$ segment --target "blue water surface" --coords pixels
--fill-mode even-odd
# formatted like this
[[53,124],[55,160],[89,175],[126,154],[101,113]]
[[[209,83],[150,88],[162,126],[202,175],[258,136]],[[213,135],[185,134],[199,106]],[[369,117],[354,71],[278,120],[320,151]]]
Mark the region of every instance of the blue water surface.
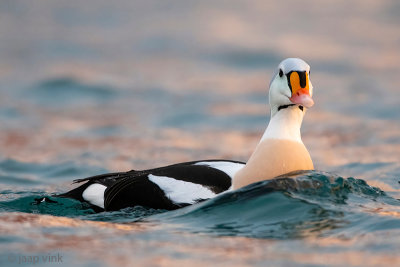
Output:
[[[336,1],[318,5],[296,1],[122,1],[14,1],[0,1],[0,266],[51,266],[55,265],[82,266],[394,266],[400,265],[400,148],[399,61],[400,41],[399,1],[391,0],[368,3],[364,1]],[[73,188],[72,180],[108,172],[152,168],[183,161],[220,158],[246,161],[262,135],[269,120],[268,83],[278,63],[286,57],[300,57],[310,63],[315,105],[304,117],[302,138],[310,153],[317,171],[295,173],[221,194],[212,199],[174,211],[156,210],[138,206],[117,211],[97,213],[86,204],[75,200],[53,197]],[[28,262],[29,257],[63,255],[63,262]]]

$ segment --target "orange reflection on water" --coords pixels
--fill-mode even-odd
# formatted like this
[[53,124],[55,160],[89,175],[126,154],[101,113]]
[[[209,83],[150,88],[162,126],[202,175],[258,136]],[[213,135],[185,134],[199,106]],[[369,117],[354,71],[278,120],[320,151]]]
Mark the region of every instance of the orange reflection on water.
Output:
[[[210,264],[214,266],[252,266],[256,264],[276,264],[290,265],[295,264],[317,265],[374,266],[394,266],[400,263],[400,259],[396,255],[381,250],[369,251],[362,250],[370,244],[374,244],[375,238],[374,234],[366,234],[351,238],[339,237],[324,237],[311,235],[302,240],[288,240],[284,241],[247,238],[243,237],[209,237],[196,234],[194,239],[192,234],[178,232],[166,239],[160,238],[151,238],[151,234],[156,234],[157,229],[161,229],[169,225],[160,225],[156,226],[139,223],[131,224],[124,224],[86,221],[42,215],[14,213],[8,213],[1,216],[0,233],[9,234],[18,231],[31,238],[40,240],[40,245],[20,243],[16,248],[20,251],[26,251],[30,253],[46,253],[51,250],[66,254],[65,259],[71,262],[73,259],[67,257],[72,253],[78,258],[88,260],[99,260],[110,265],[129,266],[133,263],[138,264],[163,266],[180,265],[204,266],[204,264]],[[44,231],[43,228],[56,229],[61,227],[74,228],[80,229],[78,233],[64,234],[59,234],[55,231]],[[391,236],[387,236],[386,241],[395,242]],[[389,235],[381,231],[380,236]],[[127,234],[131,238],[124,238]],[[315,250],[319,253],[311,252]]]

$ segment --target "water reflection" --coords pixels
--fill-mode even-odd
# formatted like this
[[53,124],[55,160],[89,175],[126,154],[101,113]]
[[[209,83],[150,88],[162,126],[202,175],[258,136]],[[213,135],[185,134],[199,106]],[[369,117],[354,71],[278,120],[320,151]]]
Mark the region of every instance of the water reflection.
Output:
[[[316,105],[306,115],[303,127],[303,139],[311,154],[317,169],[365,179],[370,185],[379,187],[394,199],[400,198],[399,179],[400,134],[399,115],[400,54],[399,1],[337,1],[317,5],[311,1],[287,1],[279,3],[260,1],[204,1],[197,3],[189,1],[90,1],[84,3],[71,1],[32,3],[21,1],[0,1],[0,148],[0,165],[1,200],[19,198],[21,192],[37,194],[68,190],[72,179],[114,170],[142,169],[182,161],[206,158],[228,158],[246,161],[268,123],[267,87],[274,68],[281,59],[291,56],[304,58],[311,65]],[[393,203],[378,203],[361,207],[364,213],[372,215],[377,226],[359,235],[358,229],[365,223],[357,218],[342,232],[340,212],[337,221],[329,220],[334,216],[321,209],[310,209],[308,214],[322,219],[301,224],[287,224],[288,231],[298,226],[302,228],[302,239],[265,240],[243,237],[212,237],[202,234],[169,231],[170,225],[131,224],[91,222],[54,216],[1,212],[0,226],[2,251],[41,252],[56,248],[64,251],[72,263],[84,265],[129,265],[133,262],[138,265],[280,265],[398,265],[398,210]],[[235,226],[222,222],[218,227],[231,231]],[[1,261],[7,258],[6,252],[0,252]],[[105,221],[119,215],[104,215]],[[77,256],[84,261],[74,260]]]

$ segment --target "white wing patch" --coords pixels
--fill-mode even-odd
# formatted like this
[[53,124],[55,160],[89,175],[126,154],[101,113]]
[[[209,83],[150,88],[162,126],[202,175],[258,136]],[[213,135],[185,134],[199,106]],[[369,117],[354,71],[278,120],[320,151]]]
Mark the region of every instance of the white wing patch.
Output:
[[205,161],[203,162],[198,162],[195,164],[193,165],[205,165],[219,170],[222,171],[228,175],[232,180],[233,178],[237,172],[245,166],[245,164],[232,162],[226,161]]
[[104,209],[104,193],[107,187],[103,185],[95,183],[87,187],[82,194],[83,199],[92,204],[100,207]]
[[148,177],[148,179],[159,186],[164,192],[167,197],[171,200],[176,203],[188,203],[193,204],[196,200],[201,199],[208,199],[214,197],[216,194],[206,187],[199,184],[192,183],[174,179],[166,176],[158,176],[150,174]]

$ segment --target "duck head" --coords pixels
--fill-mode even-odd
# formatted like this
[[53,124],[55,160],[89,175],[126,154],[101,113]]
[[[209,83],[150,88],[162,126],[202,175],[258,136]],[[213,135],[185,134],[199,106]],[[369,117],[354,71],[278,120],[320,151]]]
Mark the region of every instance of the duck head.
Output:
[[297,58],[287,58],[280,63],[273,76],[270,83],[269,99],[271,110],[271,116],[273,116],[280,110],[295,105],[299,106],[302,111],[304,107],[309,108],[313,106],[314,102],[312,98],[313,88],[310,79],[310,67],[304,60]]

